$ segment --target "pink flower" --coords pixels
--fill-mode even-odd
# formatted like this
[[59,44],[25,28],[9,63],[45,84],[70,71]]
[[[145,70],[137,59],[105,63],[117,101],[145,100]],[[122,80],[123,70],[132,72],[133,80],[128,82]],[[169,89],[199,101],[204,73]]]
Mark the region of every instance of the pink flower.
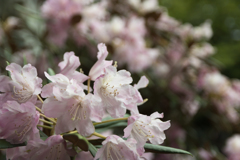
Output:
[[88,79],[88,76],[84,75],[84,74],[77,71],[75,70],[80,66],[80,62],[78,57],[76,56],[75,56],[74,52],[66,52],[64,55],[64,61],[61,62],[57,65],[59,66],[61,70],[60,74],[62,74],[69,78],[70,79],[74,79],[78,81],[80,83],[82,83]]
[[67,149],[66,148],[66,143],[62,136],[58,135],[54,135],[48,138],[44,141],[40,139],[36,140],[33,141],[33,140],[28,141],[28,142],[27,146],[9,149],[7,151],[7,158],[9,158],[11,160],[27,160],[25,159],[32,160],[70,160],[70,155],[73,156],[76,154],[76,153],[72,155],[73,152]]
[[128,120],[128,125],[124,130],[124,137],[130,137],[135,139],[138,143],[137,145],[141,146],[142,147],[148,140],[152,143],[155,144],[159,144],[163,143],[164,139],[166,138],[164,132],[162,132],[170,127],[170,123],[169,121],[165,122],[163,122],[159,119],[155,119],[158,118],[163,118],[163,114],[159,114],[158,112],[155,112],[149,116],[138,114],[140,115],[134,115],[129,117]]
[[26,148],[26,146],[22,146],[24,147],[17,147],[9,149],[6,150],[6,156],[7,160],[26,160],[25,156],[27,155]]
[[66,149],[66,143],[62,136],[58,135],[54,135],[44,140],[46,141],[40,141],[36,143],[36,141],[32,141],[28,142],[28,146],[26,148],[29,152],[29,153],[26,158],[33,160],[44,160],[42,159],[51,160],[70,160],[70,157],[67,150]]
[[103,114],[103,108],[99,107],[98,105],[101,100],[97,97],[91,94],[85,95],[82,87],[78,85],[74,79],[70,80],[65,76],[61,74],[58,74],[52,79],[53,83],[52,91],[44,88],[44,97],[49,97],[44,101],[43,106],[43,111],[45,115],[54,118],[58,118],[56,129],[56,134],[66,132],[72,130],[76,128],[81,135],[87,136],[91,135],[94,131],[94,127],[91,121],[101,121]]
[[106,48],[105,44],[101,43],[99,44],[98,45],[98,49],[99,51],[97,56],[98,60],[93,66],[90,71],[89,74],[89,78],[90,76],[91,80],[95,81],[97,78],[103,74],[104,74],[104,69],[109,66],[112,65],[112,61],[107,61],[105,60],[108,54],[107,48]]
[[240,136],[239,134],[235,134],[237,135],[234,135],[231,137],[227,139],[226,145],[224,149],[225,152],[230,160],[238,160],[240,156],[240,151],[239,153],[240,147]]
[[[130,73],[125,70],[121,70],[117,72],[116,68],[112,66],[110,66],[105,69],[105,75],[100,77],[95,81],[94,86],[94,95],[101,97],[102,101],[102,103],[98,105],[100,106],[106,109],[106,110],[112,117],[117,118],[122,117],[125,115],[128,105],[132,105],[132,102],[137,102],[139,100],[134,98],[139,98],[139,96],[132,94],[138,92],[133,86],[129,85],[132,81],[132,79]],[[135,108],[133,107],[131,106],[131,108]],[[137,105],[136,103],[134,104]]]
[[135,87],[130,90],[132,92],[130,92],[132,97],[130,100],[130,98],[128,99],[129,103],[130,104],[126,105],[127,109],[129,109],[130,110],[132,115],[135,114],[139,114],[139,113],[137,105],[141,104],[143,101],[142,97],[139,91],[138,90],[142,88],[145,88],[148,84],[149,83],[148,79],[144,76],[142,76],[138,83],[133,86]]
[[9,101],[4,104],[2,109],[0,111],[0,137],[7,140],[8,141],[15,144],[24,142],[27,140],[35,138],[38,134],[38,130],[36,127],[38,123],[39,119],[39,114],[36,110],[34,105],[30,102],[22,103],[21,105],[19,104],[15,101]]
[[6,71],[7,69],[11,74],[11,76],[12,80],[11,80],[5,76],[0,76],[0,87],[1,85],[0,90],[5,93],[0,96],[6,98],[0,98],[1,102],[0,104],[2,104],[9,100],[15,100],[19,102],[19,103],[23,103],[29,101],[35,104],[37,100],[37,95],[41,93],[42,81],[43,80],[38,77],[37,76],[37,71],[35,67],[31,66],[31,64],[25,65],[23,68],[17,64],[13,63],[12,63],[6,67]]
[[105,141],[102,142],[103,147],[99,149],[94,159],[95,160],[97,160],[99,157],[99,160],[105,160],[110,159],[115,160],[119,159],[130,160],[139,160],[141,159],[140,156],[137,151],[136,146],[136,141],[133,139],[123,140],[122,138],[115,135],[110,135],[112,136],[108,136]]

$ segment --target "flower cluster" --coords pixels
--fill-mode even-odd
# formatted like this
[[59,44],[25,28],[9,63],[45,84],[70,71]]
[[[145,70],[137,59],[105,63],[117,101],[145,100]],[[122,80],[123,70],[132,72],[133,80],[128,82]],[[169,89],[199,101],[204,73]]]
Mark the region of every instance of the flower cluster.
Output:
[[[0,137],[13,144],[19,144],[27,141],[27,146],[7,150],[7,158],[12,160],[19,159],[59,159],[66,160],[77,154],[74,148],[69,149],[68,145],[69,141],[65,141],[62,136],[70,131],[88,137],[93,135],[104,137],[95,132],[94,123],[101,123],[103,118],[107,115],[117,119],[128,119],[128,124],[124,131],[124,135],[125,139],[115,135],[110,135],[102,143],[103,147],[97,152],[95,159],[105,160],[108,159],[124,159],[139,160],[144,152],[144,144],[148,141],[153,144],[161,144],[166,137],[163,131],[170,127],[170,121],[164,122],[158,118],[163,118],[163,114],[156,112],[149,116],[140,114],[138,110],[138,105],[144,103],[142,96],[138,90],[147,86],[148,80],[145,76],[141,77],[140,81],[133,86],[131,84],[133,80],[129,71],[123,70],[117,71],[116,65],[112,65],[112,61],[105,60],[108,54],[105,44],[102,43],[98,45],[98,60],[91,69],[88,76],[76,70],[80,65],[80,59],[72,52],[66,52],[64,55],[64,60],[58,64],[60,71],[58,74],[51,75],[47,72],[43,73],[50,82],[42,87],[42,80],[37,75],[36,68],[28,64],[22,67],[14,63],[9,64],[5,69],[10,72],[10,77],[6,76],[1,76],[0,85],[1,96],[0,107]],[[45,141],[40,138],[39,129],[43,131],[43,128],[51,129],[51,133]],[[131,113],[131,117],[125,118],[124,117],[128,109]],[[91,81],[94,81],[93,90],[90,85]],[[37,104],[39,100],[43,103],[41,105]],[[88,80],[88,85],[83,84]]]

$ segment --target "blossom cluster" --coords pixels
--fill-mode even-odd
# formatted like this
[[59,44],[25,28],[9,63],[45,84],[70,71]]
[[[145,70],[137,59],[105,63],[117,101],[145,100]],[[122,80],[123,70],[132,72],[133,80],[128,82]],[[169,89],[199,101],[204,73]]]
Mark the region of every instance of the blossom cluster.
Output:
[[[70,159],[70,156],[74,156],[78,153],[74,149],[68,147],[70,142],[63,139],[62,135],[69,132],[74,132],[86,137],[99,134],[95,132],[94,123],[101,123],[103,118],[107,115],[117,119],[123,118],[128,110],[132,113],[128,118],[128,124],[124,131],[124,138],[114,135],[109,135],[102,143],[103,147],[98,150],[95,159],[105,160],[108,159],[127,159],[136,160],[141,159],[144,152],[144,146],[147,141],[153,144],[162,144],[165,138],[164,130],[170,128],[170,121],[163,122],[158,118],[163,118],[163,114],[156,112],[149,116],[140,114],[137,106],[144,103],[144,101],[138,89],[148,86],[148,79],[143,75],[137,84],[131,86],[132,80],[131,73],[125,70],[121,70],[117,71],[117,66],[113,65],[112,61],[105,60],[108,54],[105,44],[101,43],[98,46],[97,62],[92,67],[87,75],[76,70],[80,65],[80,59],[72,52],[66,52],[64,55],[64,60],[58,64],[60,72],[51,76],[48,72],[43,73],[50,82],[42,87],[42,79],[38,77],[36,68],[30,64],[25,65],[22,67],[16,63],[12,63],[7,66],[5,70],[9,71],[10,77],[2,75],[0,77],[0,99],[0,138],[4,139],[13,144],[17,144],[27,142],[27,146],[20,147],[7,150],[7,158],[12,160],[19,159],[61,159],[65,160]],[[45,141],[40,138],[39,130],[44,131],[43,128],[51,129],[51,133]],[[91,88],[90,82],[93,81],[93,88]],[[88,80],[87,86],[83,83]]]
[[[150,116],[140,115],[137,106],[145,102],[138,90],[147,86],[148,80],[143,76],[137,84],[132,84],[132,77],[146,75],[151,83],[148,88],[144,90],[143,95],[152,99],[141,107],[141,112],[149,115],[156,110],[164,111],[166,117],[171,120],[172,126],[166,133],[168,137],[166,145],[181,148],[190,148],[193,153],[198,153],[202,159],[220,159],[217,148],[223,147],[217,142],[224,139],[222,135],[227,133],[226,137],[239,132],[239,115],[240,97],[239,80],[232,80],[220,73],[212,55],[218,52],[209,42],[213,34],[211,27],[211,21],[207,20],[198,26],[193,26],[187,23],[183,23],[170,16],[166,8],[159,5],[157,0],[130,0],[126,1],[110,0],[93,1],[59,0],[47,0],[39,2],[25,1],[17,13],[22,16],[13,17],[9,16],[0,23],[0,50],[4,52],[2,62],[6,60],[22,65],[25,60],[37,68],[38,75],[32,65],[26,65],[22,68],[13,63],[6,68],[11,76],[0,76],[0,99],[2,120],[13,123],[20,127],[16,131],[22,141],[16,143],[29,141],[28,148],[35,148],[30,145],[37,146],[52,142],[51,138],[47,141],[31,141],[33,137],[39,137],[35,126],[25,129],[17,118],[16,122],[11,120],[15,113],[21,112],[23,124],[27,119],[35,120],[32,125],[37,124],[39,129],[44,130],[42,126],[50,125],[51,131],[54,127],[54,134],[61,135],[69,131],[78,132],[82,135],[88,136],[95,132],[94,125],[101,122],[107,114],[116,119],[122,118],[126,112],[133,114],[128,120],[129,125],[124,131],[124,135],[130,145],[142,146],[146,141],[156,144],[161,143],[161,139],[152,136],[152,132],[164,136],[158,131],[145,132],[142,128],[150,128],[145,122],[149,122],[163,116],[156,113]],[[77,69],[80,65],[80,61],[75,57],[73,52],[69,52],[64,55],[64,61],[59,63],[59,67],[54,67],[54,64],[58,63],[63,50],[71,50],[75,51],[76,55],[80,55],[82,64],[85,71],[91,70],[87,76]],[[90,62],[97,52],[96,44],[104,41],[105,45],[99,45],[98,61],[92,66]],[[5,137],[10,134],[0,130],[3,137],[13,144],[17,140],[12,137]],[[127,68],[130,72],[123,70],[117,71],[116,65],[110,60],[105,60],[107,56],[118,62],[119,68]],[[114,137],[106,139],[110,142],[122,143],[122,140]],[[38,107],[36,113],[32,110],[27,113],[25,109],[30,108],[32,104]],[[46,71],[49,66],[59,74],[53,75]],[[42,87],[40,76],[45,84],[43,77],[47,77],[49,83]],[[154,155],[156,159],[167,159],[167,155]],[[194,143],[200,141],[197,133],[201,133],[205,129],[200,143]],[[47,122],[43,122],[43,116],[51,117]],[[19,106],[17,110],[10,109],[12,105]],[[188,159],[180,156],[168,159]],[[24,152],[29,149],[22,147],[18,151]],[[36,97],[40,96],[44,99],[43,103]],[[28,69],[35,76],[28,76]],[[12,127],[4,122],[4,128]],[[85,85],[88,80],[94,85]],[[66,146],[60,136],[61,145]],[[106,45],[111,54],[106,53]],[[83,152],[76,156],[82,158]],[[15,154],[25,157],[27,154]],[[135,144],[130,138],[137,140]],[[224,152],[231,157],[230,152]],[[141,155],[139,148],[137,154]],[[19,39],[24,40],[19,44]],[[21,72],[20,76],[15,74]],[[216,132],[221,134],[215,136]],[[139,138],[142,134],[143,138]],[[122,159],[118,157],[114,159]]]

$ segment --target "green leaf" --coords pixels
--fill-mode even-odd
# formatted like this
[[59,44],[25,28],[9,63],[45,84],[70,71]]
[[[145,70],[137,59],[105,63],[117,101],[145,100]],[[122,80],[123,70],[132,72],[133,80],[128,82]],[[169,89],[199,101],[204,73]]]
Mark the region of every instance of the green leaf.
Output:
[[162,153],[175,154],[187,154],[192,156],[192,154],[184,150],[179,149],[170,147],[163,146],[150,144],[146,143],[144,146],[146,152]]
[[4,139],[0,139],[0,149],[4,149],[17,147],[22,146],[26,146],[26,143],[25,142],[20,144],[12,144],[9,142],[8,142]]
[[77,146],[84,151],[88,151],[89,150],[89,146],[88,142],[89,143],[87,139],[79,134],[77,133],[73,133],[75,134],[64,134],[63,137],[64,139],[69,141],[73,143],[74,146]]
[[24,53],[23,60],[23,65],[26,65],[27,64],[27,60],[25,55]]
[[45,141],[48,137],[43,131],[39,130],[40,138]]
[[94,158],[97,152],[97,149],[93,144],[89,143],[88,144],[90,153],[91,153]]
[[122,127],[126,127],[127,126],[127,122],[121,122],[117,121],[117,123],[109,122],[110,123],[100,124],[95,126],[96,129],[95,130],[96,132],[101,133],[112,128]]
[[[9,77],[11,77],[11,72],[9,71],[7,71]],[[7,66],[11,64],[7,61],[6,60]]]
[[52,70],[54,69],[48,68],[48,73],[50,76],[55,75],[55,72]]

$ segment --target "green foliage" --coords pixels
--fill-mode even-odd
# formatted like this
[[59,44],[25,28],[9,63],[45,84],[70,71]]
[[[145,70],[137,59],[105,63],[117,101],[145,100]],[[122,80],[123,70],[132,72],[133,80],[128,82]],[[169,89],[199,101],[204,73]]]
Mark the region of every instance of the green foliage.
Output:
[[183,150],[170,147],[163,146],[159,145],[155,145],[146,143],[144,146],[146,152],[161,153],[176,154],[187,154],[192,156],[192,154],[188,152]]
[[239,67],[240,69],[240,44],[239,46],[240,38],[240,11],[239,7],[240,5],[240,1],[236,0],[227,0],[229,1],[221,0],[216,1],[200,0],[202,1],[188,0],[181,1],[175,0],[159,0],[160,4],[167,7],[169,12],[170,16],[174,17],[178,20],[182,21],[184,23],[190,23],[196,26],[201,24],[207,19],[212,20],[212,26],[214,35],[210,41],[211,44],[216,47],[217,51],[214,57],[220,61],[224,63],[221,68],[224,74],[232,78],[240,78]]
[[26,144],[27,143],[16,144],[12,144],[4,139],[0,139],[0,149],[15,148],[13,147],[25,146]]
[[75,134],[67,134],[63,135],[63,137],[64,139],[69,141],[73,143],[73,146],[78,146],[81,150],[86,151],[90,150],[89,149],[88,144],[89,143],[87,139],[79,134],[77,133],[73,133]]

